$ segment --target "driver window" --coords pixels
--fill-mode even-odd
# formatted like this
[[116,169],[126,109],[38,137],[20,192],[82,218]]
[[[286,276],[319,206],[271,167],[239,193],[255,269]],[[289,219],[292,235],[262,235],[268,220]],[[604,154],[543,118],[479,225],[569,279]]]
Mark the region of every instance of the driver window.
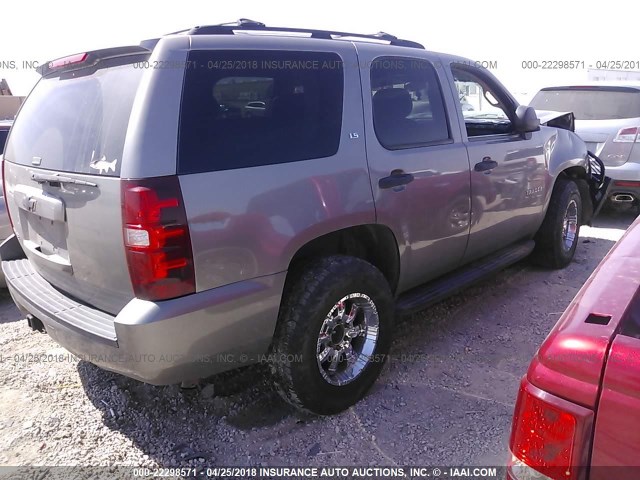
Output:
[[472,73],[469,69],[452,66],[452,71],[462,112],[465,122],[468,137],[475,137],[489,135],[508,134],[513,132],[512,123],[507,114],[505,105],[500,101],[499,96],[495,94],[492,88],[479,76]]

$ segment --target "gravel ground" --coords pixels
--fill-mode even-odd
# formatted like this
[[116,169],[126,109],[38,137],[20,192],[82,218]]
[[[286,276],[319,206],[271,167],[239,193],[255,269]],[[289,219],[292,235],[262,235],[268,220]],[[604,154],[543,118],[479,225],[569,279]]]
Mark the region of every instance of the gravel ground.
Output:
[[[341,415],[323,418],[302,416],[284,404],[269,386],[265,369],[258,367],[223,375],[193,390],[182,390],[176,386],[154,387],[107,372],[85,362],[74,359],[45,335],[30,330],[6,292],[0,296],[0,465],[117,465],[154,466],[232,465],[504,465],[512,411],[518,384],[534,352],[593,269],[635,217],[631,212],[607,212],[598,219],[594,228],[584,228],[575,261],[564,271],[547,271],[522,262],[444,302],[399,322],[392,350],[394,356],[368,397]],[[56,355],[56,362],[35,362],[37,355]]]

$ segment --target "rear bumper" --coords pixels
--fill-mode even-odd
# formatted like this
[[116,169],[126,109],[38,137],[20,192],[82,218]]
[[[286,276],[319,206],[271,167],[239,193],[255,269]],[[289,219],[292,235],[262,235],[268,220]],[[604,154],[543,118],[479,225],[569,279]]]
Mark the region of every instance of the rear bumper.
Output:
[[80,358],[112,371],[152,384],[161,385],[202,378],[243,365],[260,362],[268,350],[275,327],[285,277],[283,273],[237,283],[168,301],[154,302],[132,299],[115,317],[79,303],[56,290],[34,271],[27,259],[2,260],[2,266],[12,298],[21,310],[42,320],[48,334],[58,343]]
[[632,162],[628,162],[620,166],[614,167],[606,166],[606,175],[612,179],[610,191],[609,192],[610,196],[615,194],[626,193],[633,195],[636,199],[640,199],[640,186],[624,186],[616,185],[616,181],[636,182],[640,182],[640,163]]

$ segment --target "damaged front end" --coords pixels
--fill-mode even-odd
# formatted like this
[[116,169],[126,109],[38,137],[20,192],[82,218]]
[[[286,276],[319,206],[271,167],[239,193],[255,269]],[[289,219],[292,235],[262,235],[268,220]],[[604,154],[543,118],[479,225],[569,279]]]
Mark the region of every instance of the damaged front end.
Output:
[[[584,208],[584,214],[583,223],[590,225],[592,220],[597,216],[606,201],[611,183],[611,179],[605,176],[605,166],[602,160],[594,153],[587,150],[585,155],[586,185],[582,182],[579,183],[582,197],[591,204],[591,208]],[[561,112],[540,110],[536,110],[541,125],[552,127],[575,132],[575,117],[573,112]]]

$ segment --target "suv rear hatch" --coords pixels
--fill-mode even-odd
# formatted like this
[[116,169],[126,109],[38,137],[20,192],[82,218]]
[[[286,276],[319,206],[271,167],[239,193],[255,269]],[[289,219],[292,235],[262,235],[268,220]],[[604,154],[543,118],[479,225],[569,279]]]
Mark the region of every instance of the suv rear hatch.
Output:
[[15,232],[33,269],[52,285],[70,296],[114,315],[134,296],[123,242],[120,171],[126,134],[133,103],[144,70],[136,67],[135,63],[147,58],[150,52],[140,47],[123,47],[76,55],[52,62],[40,68],[43,76],[24,104],[13,126],[7,143],[3,166],[8,207]]
[[586,143],[588,150],[599,156],[607,166],[620,166],[628,161],[640,137],[640,89],[621,86],[589,86],[550,87],[540,90],[529,104],[536,109],[566,112],[571,111],[575,117],[575,131]]

